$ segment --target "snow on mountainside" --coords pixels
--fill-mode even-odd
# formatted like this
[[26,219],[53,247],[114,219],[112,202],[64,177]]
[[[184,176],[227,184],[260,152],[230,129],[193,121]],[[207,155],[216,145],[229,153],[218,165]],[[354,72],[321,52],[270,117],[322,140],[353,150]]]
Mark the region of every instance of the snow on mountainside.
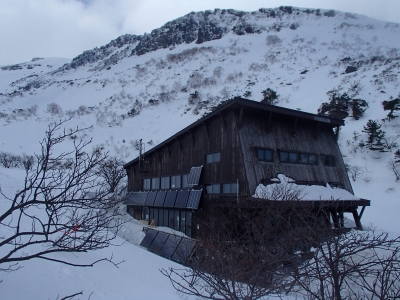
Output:
[[[354,98],[367,100],[369,107],[358,121],[349,116],[340,133],[339,144],[346,163],[360,168],[358,176],[352,183],[356,196],[372,200],[372,206],[366,209],[362,220],[364,225],[371,223],[388,231],[400,232],[397,214],[400,209],[400,187],[393,172],[386,167],[399,147],[395,147],[389,152],[372,151],[358,146],[359,142],[367,138],[362,129],[369,119],[378,121],[389,138],[394,139],[400,135],[400,118],[387,120],[388,111],[383,110],[382,102],[399,95],[400,51],[400,24],[383,22],[359,15],[335,11],[283,7],[252,12],[220,10],[192,13],[167,23],[162,27],[142,36],[124,35],[99,48],[86,51],[72,60],[54,58],[34,59],[30,62],[0,67],[0,124],[2,125],[0,151],[30,154],[39,150],[39,143],[49,122],[69,118],[68,127],[94,126],[87,133],[87,137],[92,137],[94,145],[101,144],[113,154],[118,154],[127,161],[139,155],[134,145],[142,138],[148,150],[199,118],[221,102],[237,95],[259,101],[263,98],[262,91],[270,88],[279,94],[277,105],[316,114],[321,103],[330,101],[327,92],[346,93]],[[354,67],[356,71],[346,73],[346,67]]]
[[[274,9],[261,9],[255,12],[241,12],[233,10],[220,10],[192,13],[167,23],[162,27],[142,36],[123,35],[105,46],[84,52],[69,63],[61,59],[35,59],[28,63],[0,67],[0,93],[1,151],[32,153],[36,151],[48,122],[71,117],[70,126],[94,126],[89,134],[94,140],[94,144],[103,144],[105,148],[129,160],[135,158],[138,153],[134,146],[141,137],[147,144],[147,149],[159,143],[200,117],[222,101],[237,96],[260,101],[264,90],[270,88],[279,94],[278,105],[290,108],[316,113],[321,103],[330,101],[327,92],[346,93],[352,97],[367,100],[369,107],[362,118],[356,121],[348,117],[340,135],[339,143],[346,163],[360,167],[363,174],[353,183],[357,196],[373,200],[379,199],[381,204],[399,194],[395,177],[386,166],[396,149],[386,153],[362,149],[357,146],[361,139],[366,140],[366,134],[361,131],[369,119],[378,120],[389,137],[394,138],[399,135],[399,120],[384,121],[388,112],[383,110],[382,101],[399,95],[400,25],[374,20],[364,16],[329,10],[315,10],[283,7]],[[397,224],[396,218],[388,221],[387,215],[369,213],[375,208],[369,208],[364,217],[364,222],[373,222],[380,227],[392,228]],[[350,73],[345,72],[349,66],[358,70]],[[393,211],[391,202],[387,207],[388,213]]]

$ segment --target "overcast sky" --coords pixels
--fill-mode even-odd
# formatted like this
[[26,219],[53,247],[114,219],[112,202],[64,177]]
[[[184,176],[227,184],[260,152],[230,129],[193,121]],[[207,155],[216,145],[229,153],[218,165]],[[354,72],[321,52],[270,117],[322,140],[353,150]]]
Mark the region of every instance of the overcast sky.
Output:
[[266,0],[122,0],[0,0],[0,65],[12,64],[29,61],[34,57],[63,57],[71,59],[84,51],[107,44],[111,40],[126,33],[139,35],[161,26],[167,22],[193,11],[200,11],[217,8],[226,9],[230,8],[247,11],[254,11],[260,8],[270,8],[286,5],[307,8],[322,8],[338,10],[366,15],[376,19],[400,23],[400,0]]

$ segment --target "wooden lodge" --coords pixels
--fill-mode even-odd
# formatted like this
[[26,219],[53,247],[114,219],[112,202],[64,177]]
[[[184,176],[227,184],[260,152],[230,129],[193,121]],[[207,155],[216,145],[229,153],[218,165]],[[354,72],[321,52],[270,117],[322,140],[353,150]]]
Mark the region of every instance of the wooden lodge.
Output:
[[[231,203],[246,203],[247,207],[251,206],[251,201],[261,200],[252,197],[258,184],[268,185],[279,174],[284,174],[288,177],[293,178],[298,185],[329,185],[334,188],[341,188],[353,194],[352,189],[337,142],[340,126],[344,126],[344,121],[248,100],[236,97],[156,146],[125,165],[128,176],[128,194],[124,201],[127,206],[127,211],[135,218],[149,224],[168,227],[184,233],[188,236],[196,238],[202,229],[198,221],[215,205],[227,206]],[[344,213],[348,213],[354,220],[356,227],[361,228],[361,217],[365,207],[371,205],[369,200],[332,199],[331,201],[320,201],[316,198],[315,201],[298,201],[296,205],[323,208],[330,216],[330,220],[336,228],[344,227]],[[277,201],[263,200],[266,205],[285,205],[285,201]]]

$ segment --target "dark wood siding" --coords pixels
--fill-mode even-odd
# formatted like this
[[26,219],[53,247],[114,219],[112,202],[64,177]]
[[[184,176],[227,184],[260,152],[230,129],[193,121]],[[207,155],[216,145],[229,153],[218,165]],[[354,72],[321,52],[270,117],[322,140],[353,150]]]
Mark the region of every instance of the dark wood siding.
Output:
[[[248,183],[250,194],[254,193],[256,186],[265,180],[269,180],[275,177],[279,174],[283,174],[298,181],[307,182],[342,183],[346,190],[353,192],[344,165],[340,151],[336,142],[334,133],[330,127],[320,123],[319,127],[317,132],[317,122],[302,122],[299,120],[296,122],[295,118],[287,119],[280,118],[279,115],[272,115],[269,131],[267,127],[268,122],[266,117],[248,114],[245,111],[239,132],[240,141]],[[281,163],[279,157],[279,150],[293,151],[318,154],[318,165],[310,165],[291,163]],[[257,148],[271,148],[274,152],[274,162],[260,162],[257,157]],[[335,157],[335,167],[323,166],[321,155],[330,155]]]
[[[129,191],[133,191],[142,190],[142,179],[147,178],[176,175],[181,174],[189,174],[191,167],[203,165],[202,175],[200,179],[200,185],[204,185],[214,183],[234,183],[239,180],[241,194],[246,195],[248,190],[245,174],[242,155],[237,128],[236,119],[234,110],[225,112],[192,129],[192,130],[182,134],[177,138],[148,155],[144,155],[144,160],[148,162],[142,171],[146,172],[140,172],[138,162],[131,164],[128,169],[129,177]],[[206,164],[206,154],[216,152],[221,152],[221,162]]]

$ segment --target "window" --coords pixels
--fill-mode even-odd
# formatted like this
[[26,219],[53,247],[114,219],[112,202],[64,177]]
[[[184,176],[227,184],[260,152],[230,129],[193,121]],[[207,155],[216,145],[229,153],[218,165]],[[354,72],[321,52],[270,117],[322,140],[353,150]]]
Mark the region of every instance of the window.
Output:
[[209,184],[211,185],[206,185],[206,190],[208,194],[219,194],[220,192],[220,184]]
[[143,207],[142,210],[142,217],[141,215],[142,220],[147,220],[148,222],[149,218],[149,211],[148,207]]
[[151,179],[150,178],[148,179],[143,179],[143,190],[150,190],[151,183]]
[[223,194],[236,194],[238,191],[238,187],[237,183],[223,183],[222,186]]
[[316,154],[312,154],[300,153],[300,163],[305,164],[311,164],[315,165],[319,162],[317,160],[317,156]]
[[187,182],[188,178],[188,174],[184,174],[183,176],[182,174],[182,187],[183,189],[188,188],[188,180]]
[[331,167],[335,166],[334,156],[324,155],[322,155],[323,161],[323,165],[326,166],[331,166]]
[[217,153],[206,154],[206,162],[207,164],[212,163],[220,162],[220,152],[215,152]]
[[151,181],[151,188],[152,190],[156,190],[160,189],[160,178],[158,177],[154,178],[152,178]]
[[293,152],[281,151],[280,154],[280,160],[281,162],[296,163],[298,162],[298,154],[297,152]]
[[317,165],[318,163],[317,155],[316,154],[304,153],[294,152],[284,151],[280,151],[280,161],[282,162],[289,163],[293,163],[308,164]]
[[181,175],[174,175],[176,176],[171,176],[171,188],[176,189],[182,188],[181,187]]
[[161,177],[161,189],[169,189],[170,187],[170,177],[168,176],[166,177]]
[[330,188],[336,188],[343,189],[343,184],[341,183],[330,183],[328,184],[332,187]]
[[263,161],[273,161],[273,151],[270,149],[258,149],[257,156],[258,154],[258,160]]

